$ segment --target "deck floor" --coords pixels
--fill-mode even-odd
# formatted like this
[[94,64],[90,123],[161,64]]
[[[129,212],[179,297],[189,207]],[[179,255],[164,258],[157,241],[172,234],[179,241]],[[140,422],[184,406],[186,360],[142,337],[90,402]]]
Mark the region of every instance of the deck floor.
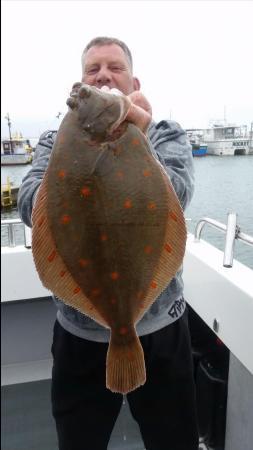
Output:
[[[2,391],[1,410],[2,414],[1,429],[1,449],[6,450],[57,450],[57,439],[54,421],[51,415],[50,394],[50,380],[1,387]],[[145,450],[137,424],[131,416],[127,402],[125,400],[117,420],[109,443],[108,450]]]
[[[6,386],[2,387],[1,411],[2,415],[1,428],[1,449],[6,450],[57,450],[57,439],[54,421],[51,415],[50,394],[50,380],[45,380],[37,382]],[[109,443],[108,450],[145,450],[138,426],[131,415],[127,401],[124,400],[120,413],[118,417]],[[200,444],[200,450],[210,450],[204,444]]]

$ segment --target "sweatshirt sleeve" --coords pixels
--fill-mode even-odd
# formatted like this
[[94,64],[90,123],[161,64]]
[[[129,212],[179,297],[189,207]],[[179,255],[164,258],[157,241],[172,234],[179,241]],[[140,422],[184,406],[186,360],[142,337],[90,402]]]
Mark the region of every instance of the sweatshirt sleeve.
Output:
[[153,148],[160,162],[165,169],[171,181],[183,209],[185,210],[192,198],[194,190],[194,168],[193,163],[192,148],[186,133],[180,126],[180,125],[173,121],[167,121],[163,120],[157,124],[152,123],[149,133],[149,137]]
[[30,227],[32,226],[31,219],[33,205],[36,197],[36,193],[41,183],[48,165],[49,160],[54,142],[55,137],[57,133],[56,131],[48,131],[42,134],[36,147],[32,164],[32,168],[30,170],[25,176],[22,181],[18,194],[18,198],[17,203],[20,217],[25,224]]

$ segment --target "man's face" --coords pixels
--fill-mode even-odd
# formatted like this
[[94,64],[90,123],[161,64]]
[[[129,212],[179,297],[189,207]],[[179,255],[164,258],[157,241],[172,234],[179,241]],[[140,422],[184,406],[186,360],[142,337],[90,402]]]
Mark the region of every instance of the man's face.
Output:
[[114,43],[109,45],[94,46],[89,49],[84,57],[82,82],[100,88],[105,85],[111,88],[117,88],[126,95],[140,88],[139,82],[132,74],[129,61],[122,48]]

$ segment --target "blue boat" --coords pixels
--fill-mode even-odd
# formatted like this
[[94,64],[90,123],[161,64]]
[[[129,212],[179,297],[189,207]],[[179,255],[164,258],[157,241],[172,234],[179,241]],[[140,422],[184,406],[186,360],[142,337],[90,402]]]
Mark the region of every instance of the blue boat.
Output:
[[187,135],[192,146],[192,152],[193,156],[205,156],[207,153],[208,145],[201,142],[201,135],[196,132],[198,130],[189,129],[187,130],[186,131]]
[[193,156],[205,156],[207,153],[207,145],[205,144],[193,145],[192,143],[192,152]]

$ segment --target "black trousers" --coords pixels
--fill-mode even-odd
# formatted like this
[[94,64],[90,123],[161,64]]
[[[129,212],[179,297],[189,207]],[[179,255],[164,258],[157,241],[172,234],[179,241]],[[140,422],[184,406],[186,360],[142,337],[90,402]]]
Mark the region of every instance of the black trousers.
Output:
[[[198,439],[193,370],[187,314],[185,312],[182,317],[174,323],[158,331],[140,338],[144,351],[147,375],[147,381],[143,386],[128,394],[127,398],[132,415],[139,425],[142,437],[147,450],[198,450]],[[52,375],[52,409],[56,424],[59,446],[59,450],[106,450],[113,428],[121,407],[123,399],[122,395],[113,393],[105,387],[105,363],[108,344],[94,342],[79,338],[65,331],[56,320],[54,331],[54,338],[52,348],[54,360]]]

